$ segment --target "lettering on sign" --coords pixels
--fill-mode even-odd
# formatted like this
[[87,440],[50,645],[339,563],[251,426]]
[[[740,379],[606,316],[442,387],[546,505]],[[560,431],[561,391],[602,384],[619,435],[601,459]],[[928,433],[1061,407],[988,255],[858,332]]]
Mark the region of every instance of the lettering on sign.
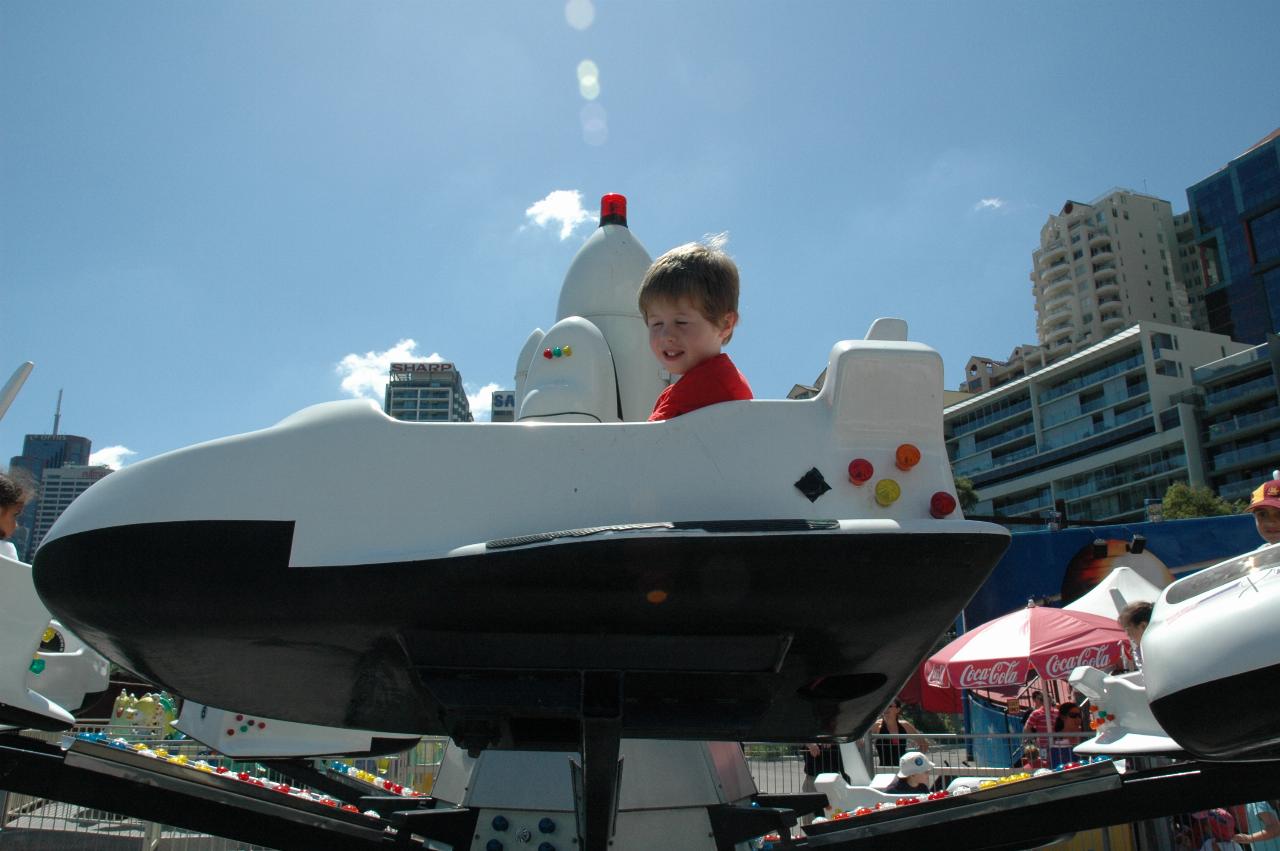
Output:
[[406,363],[392,363],[389,370],[393,373],[426,373],[449,372],[454,371],[454,364],[446,362],[433,363],[421,362],[408,362]]
[[1022,682],[1023,674],[1019,661],[1000,661],[989,665],[977,666],[971,664],[964,667],[961,673],[959,687],[964,688],[976,688],[996,686],[1018,685]]
[[1106,671],[1111,669],[1116,662],[1112,654],[1115,645],[1098,645],[1083,649],[1080,653],[1068,656],[1051,655],[1046,661],[1044,675],[1049,678],[1058,679],[1065,679],[1076,667],[1089,666]]

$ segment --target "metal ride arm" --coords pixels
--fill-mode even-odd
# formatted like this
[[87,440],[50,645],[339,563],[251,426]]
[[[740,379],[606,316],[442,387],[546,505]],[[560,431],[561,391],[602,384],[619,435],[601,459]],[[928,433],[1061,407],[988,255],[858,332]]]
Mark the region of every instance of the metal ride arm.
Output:
[[1118,773],[1113,762],[1105,762],[961,796],[905,807],[848,820],[831,821],[805,828],[812,835],[782,848],[854,851],[909,847],[946,847],[952,851],[963,849],[1028,849],[1079,831],[1280,796],[1280,775],[1275,762],[1237,763],[1179,763],[1126,774]]
[[[104,746],[76,741],[68,751],[19,735],[0,735],[0,788],[26,794],[122,814],[278,849],[354,851],[387,847],[385,824],[357,813],[348,813],[308,801],[295,800],[280,794]],[[414,848],[422,845],[403,843],[399,847]]]

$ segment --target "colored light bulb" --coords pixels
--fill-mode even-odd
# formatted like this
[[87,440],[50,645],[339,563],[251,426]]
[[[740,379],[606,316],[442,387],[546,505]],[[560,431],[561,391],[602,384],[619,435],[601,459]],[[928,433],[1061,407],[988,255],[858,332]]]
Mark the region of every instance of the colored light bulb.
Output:
[[954,512],[957,504],[956,500],[949,492],[941,491],[936,493],[931,497],[930,504],[930,512],[932,517],[940,519],[945,517]]
[[921,454],[919,449],[914,444],[901,444],[897,449],[895,455],[895,463],[898,468],[905,471],[909,470],[916,466],[921,460]]
[[889,479],[882,479],[875,485],[875,497],[876,501],[879,505],[887,507],[897,501],[901,495],[901,488],[896,481]]
[[850,480],[854,485],[861,486],[872,478],[874,471],[873,465],[866,458],[857,458],[850,462],[848,466],[848,475]]

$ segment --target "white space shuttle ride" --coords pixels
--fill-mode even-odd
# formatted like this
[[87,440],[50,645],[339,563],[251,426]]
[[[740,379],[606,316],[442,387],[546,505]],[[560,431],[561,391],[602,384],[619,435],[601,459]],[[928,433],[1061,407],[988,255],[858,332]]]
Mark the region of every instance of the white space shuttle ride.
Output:
[[[904,321],[878,319],[865,339],[835,343],[821,392],[811,400],[734,400],[663,422],[644,422],[665,381],[650,353],[635,294],[650,257],[627,229],[625,198],[604,197],[601,224],[573,260],[561,289],[556,323],[526,341],[518,362],[518,418],[515,423],[413,423],[393,420],[367,399],[310,406],[268,428],[178,450],[116,471],[79,497],[53,526],[35,559],[34,582],[47,607],[85,640],[118,663],[189,701],[283,721],[403,735],[447,734],[467,747],[578,749],[588,737],[791,742],[862,734],[993,568],[1009,541],[1005,528],[961,517],[941,430],[943,367],[936,350],[907,340]],[[912,619],[901,618],[903,599],[912,599]]]
[[564,422],[610,422],[646,420],[657,396],[667,384],[648,347],[646,329],[636,301],[640,282],[652,259],[627,226],[625,196],[610,194],[602,197],[600,226],[573,259],[561,289],[555,323],[547,333],[535,328],[520,352],[516,373],[518,420],[552,420]]

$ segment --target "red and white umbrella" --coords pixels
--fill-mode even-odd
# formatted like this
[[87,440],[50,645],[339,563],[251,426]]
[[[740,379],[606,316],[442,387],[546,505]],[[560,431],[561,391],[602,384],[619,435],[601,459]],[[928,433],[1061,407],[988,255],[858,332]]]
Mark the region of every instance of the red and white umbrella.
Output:
[[1018,686],[1027,681],[1032,667],[1045,679],[1065,679],[1076,666],[1087,665],[1108,671],[1121,664],[1128,654],[1128,637],[1114,619],[1090,613],[1049,607],[1030,606],[994,619],[963,634],[925,661],[926,679],[930,685],[983,689]]

